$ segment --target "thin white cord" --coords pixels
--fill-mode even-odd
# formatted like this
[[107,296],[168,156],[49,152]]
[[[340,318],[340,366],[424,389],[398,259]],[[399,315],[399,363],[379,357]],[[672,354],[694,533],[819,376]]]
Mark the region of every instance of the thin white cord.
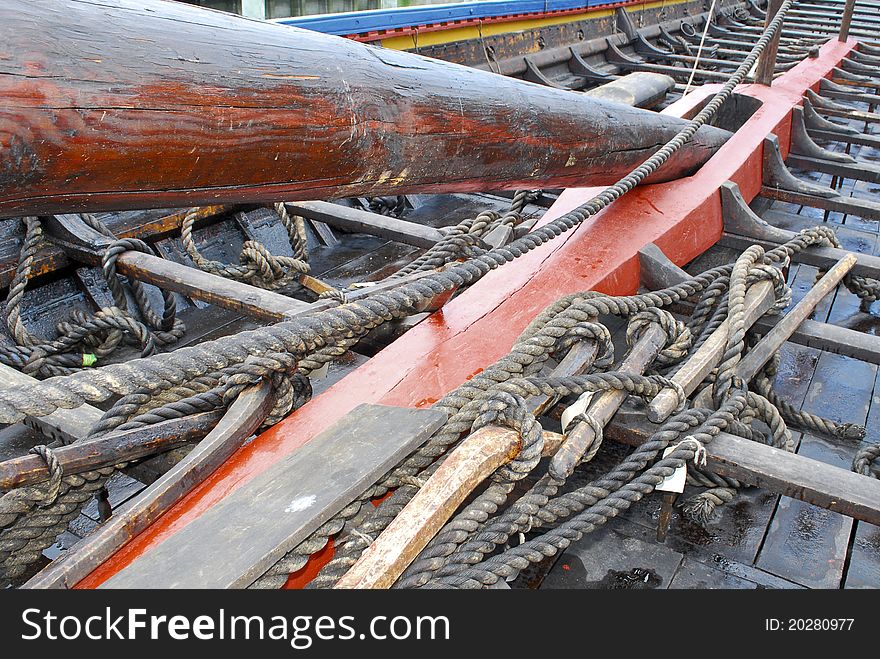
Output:
[[713,0],[707,15],[706,22],[699,45],[693,68],[691,72],[685,88],[684,94],[686,95],[691,87],[700,59],[709,27],[709,25],[713,17],[716,5],[716,0]]

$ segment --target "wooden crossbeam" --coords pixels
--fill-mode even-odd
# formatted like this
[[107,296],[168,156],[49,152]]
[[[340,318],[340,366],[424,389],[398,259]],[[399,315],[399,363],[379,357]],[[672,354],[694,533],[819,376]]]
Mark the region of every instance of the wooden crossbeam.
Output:
[[[729,477],[873,524],[880,524],[880,480],[867,477],[793,453],[785,451],[722,432],[706,445],[709,471]],[[606,436],[628,445],[637,446],[645,442],[660,426],[649,422],[644,414],[631,408],[625,408],[619,412],[606,429]]]

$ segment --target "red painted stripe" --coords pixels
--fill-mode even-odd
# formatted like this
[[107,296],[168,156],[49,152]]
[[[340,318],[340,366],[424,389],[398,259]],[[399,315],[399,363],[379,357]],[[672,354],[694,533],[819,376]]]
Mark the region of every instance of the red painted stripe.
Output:
[[362,42],[369,42],[394,37],[412,35],[458,28],[489,24],[535,20],[571,15],[587,14],[627,6],[648,4],[648,0],[625,0],[589,7],[584,7],[544,12],[525,13],[491,17],[452,21],[375,31],[345,35],[346,38]]
[[[583,225],[490,274],[321,395],[246,446],[153,525],[77,586],[95,587],[196,518],[216,502],[331,425],[358,404],[366,402],[418,407],[430,404],[504,355],[530,320],[548,304],[568,293],[593,289],[619,295],[635,293],[639,279],[637,252],[653,241],[675,262],[682,265],[699,255],[719,239],[722,228],[719,186],[728,179],[737,183],[748,201],[760,190],[763,137],[772,132],[779,136],[783,153],[788,153],[791,108],[800,103],[804,89],[815,87],[856,43],[854,39],[844,45],[835,40],[824,45],[818,59],[807,59],[775,81],[772,88],[753,85],[738,90],[763,101],[763,105],[695,176],[673,182],[638,188]],[[602,188],[567,189],[544,217],[546,222],[587,201]],[[684,117],[718,87],[702,87],[664,112]]]

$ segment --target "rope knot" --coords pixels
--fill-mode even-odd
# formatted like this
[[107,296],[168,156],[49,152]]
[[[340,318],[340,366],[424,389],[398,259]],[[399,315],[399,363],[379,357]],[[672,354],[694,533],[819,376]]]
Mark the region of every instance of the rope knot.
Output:
[[518,433],[522,441],[522,446],[518,455],[509,463],[501,467],[493,474],[492,479],[497,482],[512,482],[520,480],[530,473],[540,461],[543,448],[543,440],[542,427],[529,411],[523,398],[516,394],[499,391],[483,403],[472,427],[473,432],[490,425],[505,427]]
[[627,327],[626,338],[628,346],[632,347],[643,335],[650,326],[657,325],[665,332],[666,342],[662,350],[658,354],[656,360],[662,365],[672,364],[679,361],[687,355],[693,341],[693,337],[690,330],[685,323],[677,320],[668,312],[658,307],[650,307],[631,316]]

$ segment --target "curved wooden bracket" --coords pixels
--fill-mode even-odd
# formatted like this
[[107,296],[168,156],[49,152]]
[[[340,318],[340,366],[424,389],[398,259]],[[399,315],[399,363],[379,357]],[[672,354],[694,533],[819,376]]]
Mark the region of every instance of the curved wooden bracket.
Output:
[[847,125],[838,124],[824,118],[818,113],[810,100],[806,96],[803,100],[803,118],[804,124],[807,130],[816,130],[833,132],[844,135],[849,135],[853,136],[862,135],[859,131]]
[[791,142],[791,152],[795,154],[830,161],[851,164],[858,162],[846,153],[831,152],[817,144],[810,136],[805,125],[804,112],[800,107],[794,107],[792,111]]
[[802,180],[794,176],[789,170],[785,164],[780,151],[778,139],[775,135],[771,134],[764,139],[763,160],[763,184],[768,187],[828,198],[839,197],[838,193],[832,189],[824,186],[819,186]]
[[793,232],[775,227],[769,224],[753,211],[743,197],[737,184],[727,180],[721,187],[722,213],[725,232],[741,236],[778,243],[786,242],[796,236]]

